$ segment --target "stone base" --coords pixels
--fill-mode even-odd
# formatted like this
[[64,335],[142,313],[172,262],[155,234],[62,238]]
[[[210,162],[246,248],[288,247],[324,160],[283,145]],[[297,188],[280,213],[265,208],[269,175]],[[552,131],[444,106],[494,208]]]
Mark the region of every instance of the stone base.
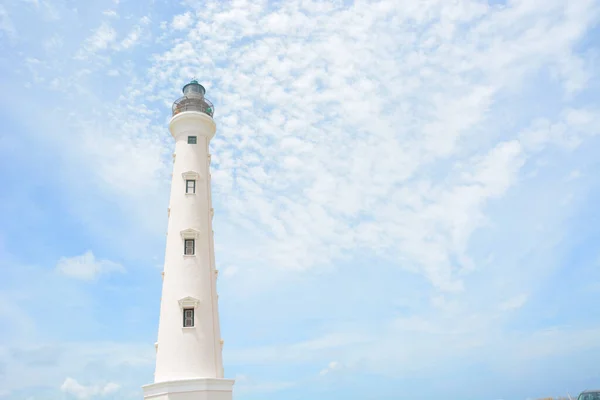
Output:
[[232,392],[234,383],[234,379],[200,378],[198,379],[190,379],[173,381],[161,382],[148,385],[142,387],[144,394],[144,399],[151,400],[232,400]]

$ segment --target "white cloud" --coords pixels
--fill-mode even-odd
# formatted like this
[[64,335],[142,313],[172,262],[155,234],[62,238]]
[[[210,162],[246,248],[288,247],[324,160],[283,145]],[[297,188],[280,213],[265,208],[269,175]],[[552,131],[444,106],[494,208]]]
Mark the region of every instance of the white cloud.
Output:
[[109,45],[115,41],[116,37],[116,32],[112,26],[108,23],[104,22],[100,26],[93,34],[89,39],[87,48],[92,51],[101,50],[106,49]]
[[524,306],[527,301],[529,296],[525,294],[522,294],[508,299],[500,304],[499,309],[503,311],[509,311],[518,309]]
[[323,376],[332,372],[340,369],[341,368],[341,364],[340,363],[336,361],[331,361],[326,368],[322,369],[319,373],[319,375]]
[[64,42],[62,37],[56,34],[43,41],[43,45],[47,52],[51,53],[56,51],[60,49],[64,46]]
[[86,386],[79,383],[74,378],[67,377],[64,382],[60,387],[61,391],[72,395],[78,399],[83,400],[90,399],[96,397],[105,396],[113,393],[120,389],[120,385],[110,382],[103,385],[92,385]]
[[139,42],[142,30],[141,25],[140,27],[139,25],[134,27],[126,37],[126,38],[121,41],[120,46],[121,49],[128,49],[130,48]]
[[571,150],[577,147],[588,137],[600,134],[598,110],[594,109],[584,109],[566,108],[555,122],[545,118],[536,119],[528,129],[521,133],[520,138],[521,142],[528,148],[532,150],[539,151],[543,149],[550,144],[559,146]]
[[[418,8],[382,2],[348,8],[338,5],[306,7],[301,1],[272,8],[261,2],[236,2],[230,7],[214,1],[202,9],[202,19],[193,25],[195,10],[173,17],[172,26],[183,31],[168,37],[172,48],[154,57],[143,86],[136,78],[110,110],[110,119],[127,128],[119,129],[82,118],[76,129],[83,132],[72,154],[97,166],[94,170],[106,189],[137,201],[141,191],[157,192],[170,168],[163,141],[164,123],[156,107],[166,108],[184,79],[201,72],[215,91],[219,132],[213,143],[213,179],[215,198],[232,230],[256,239],[235,252],[226,251],[227,263],[238,265],[242,262],[300,270],[321,267],[353,253],[373,252],[405,269],[425,275],[436,288],[449,291],[462,290],[464,273],[476,268],[468,253],[472,234],[489,222],[485,210],[490,201],[507,194],[519,177],[519,169],[530,155],[555,141],[574,147],[589,135],[572,134],[572,126],[593,125],[588,118],[595,110],[565,110],[564,121],[556,123],[542,117],[525,133],[499,131],[493,106],[545,66],[559,67],[564,63],[585,69],[587,61],[571,51],[598,9],[590,0],[573,4],[552,0],[542,10],[520,2],[500,9],[468,1],[455,8],[439,0]],[[84,44],[89,51],[130,48],[139,42],[146,17],[120,42],[113,27],[105,21]],[[566,75],[556,75],[566,92],[571,87]],[[415,33],[408,21],[418,23],[423,28]],[[244,37],[243,47],[235,39]],[[119,69],[108,69],[110,77]]]
[[[101,341],[86,341],[82,337],[75,342],[48,342],[43,336],[39,336],[28,340],[29,344],[24,344],[21,339],[10,343],[4,341],[0,348],[0,365],[11,365],[0,378],[3,388],[11,392],[17,392],[35,386],[57,387],[57,382],[62,382],[62,391],[75,396],[79,399],[94,398],[116,393],[120,387],[122,391],[129,389],[138,391],[141,384],[150,383],[155,360],[155,351],[150,341],[144,344],[137,341],[133,343]],[[39,332],[44,329],[38,326],[34,331]],[[129,398],[129,396],[122,396],[120,392],[118,398]]]
[[[452,318],[437,318],[415,317],[390,320],[383,331],[371,325],[372,334],[365,333],[362,339],[350,342],[334,343],[325,338],[319,338],[287,345],[267,346],[241,350],[231,349],[225,353],[229,362],[258,365],[311,365],[336,357],[337,361],[328,363],[328,367],[321,370],[319,375],[326,375],[343,367],[364,372],[375,373],[390,377],[398,377],[410,372],[426,371],[446,365],[453,369],[457,359],[467,357],[472,363],[484,363],[493,358],[495,367],[499,369],[533,360],[543,360],[550,357],[565,355],[576,351],[600,349],[598,342],[593,339],[600,332],[600,328],[584,329],[554,328],[525,333],[519,331],[508,333],[499,329],[502,314],[484,315],[473,315],[463,314]],[[311,344],[317,342],[323,343],[318,348]],[[368,329],[356,327],[364,332]],[[340,336],[331,334],[326,337]]]
[[123,267],[119,264],[108,260],[97,260],[91,251],[88,251],[82,255],[68,258],[69,257],[64,257],[59,260],[55,269],[62,274],[77,279],[88,281],[94,280],[101,275],[117,272],[121,273],[125,271]]
[[173,19],[172,23],[172,27],[177,30],[183,30],[189,27],[192,23],[192,17],[193,19],[191,12],[186,12],[186,13],[179,15],[174,16]]
[[91,36],[87,38],[81,51],[77,54],[76,58],[81,59],[85,59],[88,55],[97,53],[110,47],[116,41],[117,33],[113,27],[107,22],[102,22],[100,26],[94,31],[93,31]]
[[138,24],[134,25],[124,38],[119,41],[117,32],[110,23],[105,21],[93,32],[91,36],[86,39],[83,46],[74,58],[81,60],[85,60],[89,55],[99,55],[101,52],[110,50],[117,51],[125,51],[130,49],[141,42],[144,37],[145,31],[152,20],[147,16],[142,16],[139,21]]
[[14,40],[17,36],[17,32],[11,19],[8,12],[4,6],[0,5],[0,35],[4,35],[10,40]]
[[114,10],[108,9],[110,10],[107,10],[103,11],[103,15],[105,15],[109,17],[117,17],[118,15],[118,13]]
[[[484,213],[489,202],[506,194],[519,178],[520,169],[535,149],[531,140],[523,142],[516,132],[499,132],[492,106],[529,75],[559,60],[575,65],[581,60],[571,53],[571,46],[584,32],[579,23],[596,9],[590,1],[574,6],[555,0],[542,10],[518,3],[500,10],[475,2],[466,2],[458,9],[442,1],[428,3],[427,7],[405,7],[393,3],[359,4],[352,9],[336,6],[324,15],[299,3],[273,9],[262,3],[238,3],[226,7],[216,2],[202,9],[203,18],[192,27],[190,12],[173,19],[188,37],[174,36],[172,49],[159,56],[148,74],[147,92],[167,99],[184,78],[202,71],[208,82],[208,96],[216,96],[219,135],[214,139],[213,189],[229,223],[239,227],[238,231],[256,238],[249,247],[229,253],[228,263],[259,263],[293,269],[319,268],[354,252],[373,251],[407,269],[424,274],[436,288],[448,291],[462,290],[464,273],[476,268],[469,256],[469,244],[474,232],[489,223]],[[503,140],[485,143],[476,137],[495,138],[505,133]],[[406,21],[416,21],[423,28],[416,34]],[[549,32],[529,26],[554,26]],[[237,46],[239,36],[247,39],[245,46]]]

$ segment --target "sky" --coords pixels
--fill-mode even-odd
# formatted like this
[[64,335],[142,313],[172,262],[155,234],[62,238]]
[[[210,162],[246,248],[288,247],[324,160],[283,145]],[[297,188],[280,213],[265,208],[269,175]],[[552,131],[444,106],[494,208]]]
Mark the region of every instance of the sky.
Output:
[[141,400],[141,386],[153,381],[173,144],[168,128],[171,106],[184,84],[197,77],[215,106],[216,136],[211,142],[215,243],[225,376],[235,379],[234,400],[376,399],[523,400],[571,394],[600,385],[600,208],[599,149],[600,145],[600,0],[343,0],[335,1],[1,0],[0,13],[0,400]]

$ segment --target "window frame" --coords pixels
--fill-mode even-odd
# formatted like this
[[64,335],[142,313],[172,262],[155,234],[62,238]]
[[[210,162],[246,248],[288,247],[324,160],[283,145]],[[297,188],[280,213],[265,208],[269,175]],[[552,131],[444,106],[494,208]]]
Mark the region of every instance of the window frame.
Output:
[[[184,241],[184,255],[187,256],[194,256],[195,254],[195,239],[191,238],[185,238]],[[192,244],[191,249],[192,250],[191,254],[188,254],[187,249],[188,251],[188,243],[190,243]]]
[[194,136],[188,135],[187,144],[197,144],[197,136]]
[[[185,180],[186,192],[184,193],[189,194],[195,194],[196,192],[196,179],[187,179]],[[191,190],[190,192],[190,185],[189,187],[190,182],[193,183]]]
[[[194,328],[195,326],[195,307],[185,307],[187,308],[183,308],[183,328]],[[186,325],[186,321],[191,321],[191,325]],[[191,311],[191,315],[189,318],[186,314]]]

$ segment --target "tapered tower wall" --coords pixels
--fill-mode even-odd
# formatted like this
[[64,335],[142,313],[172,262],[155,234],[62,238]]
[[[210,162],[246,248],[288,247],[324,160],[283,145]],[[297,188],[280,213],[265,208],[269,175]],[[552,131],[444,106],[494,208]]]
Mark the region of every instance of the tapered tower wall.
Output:
[[209,144],[216,131],[216,126],[212,116],[212,104],[204,100],[204,88],[196,82],[200,89],[190,95],[179,100],[174,107],[169,129],[175,141],[175,150],[169,208],[169,213],[158,336],[156,347],[156,366],[153,384],[144,387],[145,398],[180,400],[196,399],[219,400],[231,399],[233,380],[223,379],[222,344],[219,322],[213,235]]

